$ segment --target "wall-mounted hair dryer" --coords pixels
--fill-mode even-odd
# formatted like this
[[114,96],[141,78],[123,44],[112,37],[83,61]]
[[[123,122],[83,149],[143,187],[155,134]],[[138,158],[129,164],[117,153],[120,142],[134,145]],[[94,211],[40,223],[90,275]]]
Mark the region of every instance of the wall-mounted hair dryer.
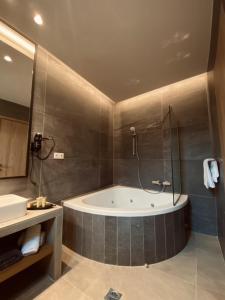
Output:
[[[40,160],[47,160],[49,158],[55,147],[55,141],[53,137],[47,137],[49,138],[43,137],[41,133],[36,133],[33,138],[33,141],[31,143],[31,149],[32,157],[35,153],[35,157],[36,157]],[[45,141],[51,141],[52,143],[52,145],[48,153],[45,157],[41,157],[40,154],[42,147],[42,143]]]
[[42,144],[43,138],[41,133],[37,133],[34,135],[33,142],[31,144],[31,150],[32,152],[36,152],[36,153],[40,151],[42,147]]

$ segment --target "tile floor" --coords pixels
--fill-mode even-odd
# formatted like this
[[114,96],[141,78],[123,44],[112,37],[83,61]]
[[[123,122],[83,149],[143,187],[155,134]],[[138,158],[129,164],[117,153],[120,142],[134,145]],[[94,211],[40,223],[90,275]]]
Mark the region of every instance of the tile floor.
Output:
[[53,283],[48,277],[40,278],[20,287],[20,294],[16,293],[8,299],[27,300],[25,299],[48,300],[103,300],[110,287],[115,288],[123,294],[122,300],[177,300],[225,300],[225,263],[223,259],[217,238],[210,236],[198,234],[194,234],[190,239],[188,244],[184,250],[175,257],[166,261],[149,266],[149,268],[141,267],[121,267],[101,264],[76,255],[70,250],[64,247],[63,252],[63,257],[64,267],[63,276],[57,281]]

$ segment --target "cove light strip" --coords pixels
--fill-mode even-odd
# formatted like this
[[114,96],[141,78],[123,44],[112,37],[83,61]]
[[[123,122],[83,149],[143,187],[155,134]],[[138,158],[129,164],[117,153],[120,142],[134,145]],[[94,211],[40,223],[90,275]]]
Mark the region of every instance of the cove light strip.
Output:
[[34,59],[35,49],[35,45],[31,42],[18,33],[2,22],[0,20],[0,40],[6,43],[22,53],[31,59]]

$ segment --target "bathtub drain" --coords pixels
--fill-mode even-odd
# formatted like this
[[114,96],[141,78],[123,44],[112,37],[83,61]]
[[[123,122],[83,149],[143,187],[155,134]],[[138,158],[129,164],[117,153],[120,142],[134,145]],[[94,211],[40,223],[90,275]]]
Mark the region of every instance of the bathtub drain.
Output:
[[107,300],[120,300],[122,296],[122,294],[115,290],[111,288],[110,288],[107,294],[104,299]]

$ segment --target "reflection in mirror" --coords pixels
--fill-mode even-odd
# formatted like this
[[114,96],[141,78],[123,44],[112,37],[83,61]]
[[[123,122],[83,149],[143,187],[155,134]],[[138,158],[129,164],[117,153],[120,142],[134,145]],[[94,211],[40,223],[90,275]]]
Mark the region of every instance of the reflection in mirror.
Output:
[[17,177],[26,176],[28,148],[28,140],[30,124],[31,97],[32,91],[33,68],[34,62],[35,45],[0,21],[0,139],[1,143],[0,150],[0,178]]

